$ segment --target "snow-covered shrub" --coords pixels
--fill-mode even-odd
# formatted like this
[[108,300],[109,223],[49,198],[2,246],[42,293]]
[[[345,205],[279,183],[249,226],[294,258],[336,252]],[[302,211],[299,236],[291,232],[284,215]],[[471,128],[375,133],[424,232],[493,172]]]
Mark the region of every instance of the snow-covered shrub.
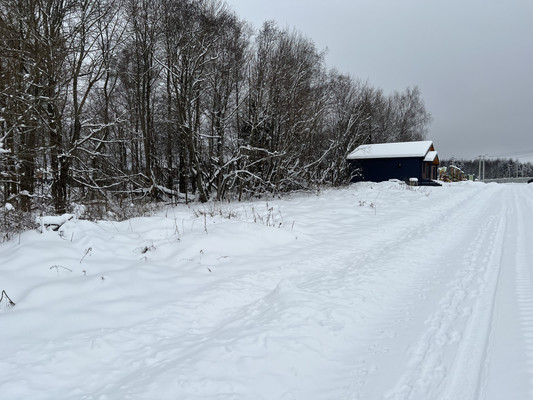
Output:
[[64,214],[59,216],[47,216],[37,217],[35,221],[36,224],[39,225],[40,232],[42,233],[46,230],[58,231],[60,227],[70,220],[74,219],[75,216],[72,214]]
[[233,219],[238,217],[238,213],[234,210],[228,207],[221,203],[209,203],[206,207],[205,205],[200,208],[193,209],[193,212],[196,217],[200,217],[207,216],[214,217],[219,216],[223,218],[229,219]]
[[86,205],[73,203],[72,206],[72,213],[75,215],[76,219],[79,219],[85,214],[87,207],[85,206]]
[[121,221],[138,217],[146,217],[154,215],[155,213],[161,207],[157,203],[153,203],[146,199],[144,200],[137,200],[133,202],[97,201],[88,202],[83,204],[77,204],[73,211],[74,214],[78,214],[78,212],[82,211],[83,219],[94,221],[101,220],[106,220]]
[[33,229],[34,226],[33,221],[34,219],[30,213],[18,211],[11,203],[6,203],[4,206],[0,207],[0,242],[8,241],[15,237],[18,234],[22,233],[23,231]]
[[266,202],[266,207],[263,211],[260,208],[256,209],[252,205],[252,214],[253,222],[261,224],[266,226],[280,228],[283,224],[283,217],[280,209],[274,210],[274,206],[270,206],[268,202]]

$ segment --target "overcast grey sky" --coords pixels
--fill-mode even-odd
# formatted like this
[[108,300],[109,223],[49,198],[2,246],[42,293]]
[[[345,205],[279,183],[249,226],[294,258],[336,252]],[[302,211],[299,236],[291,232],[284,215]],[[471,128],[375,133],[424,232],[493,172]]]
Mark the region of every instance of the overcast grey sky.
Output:
[[226,0],[237,14],[257,28],[266,20],[275,20],[281,28],[295,28],[313,40],[319,50],[328,49],[326,59],[328,66],[369,82],[372,86],[382,88],[386,94],[417,85],[420,89],[427,108],[434,118],[427,138],[433,140],[441,158],[475,158],[481,154],[527,158],[533,161],[533,0],[261,0]]

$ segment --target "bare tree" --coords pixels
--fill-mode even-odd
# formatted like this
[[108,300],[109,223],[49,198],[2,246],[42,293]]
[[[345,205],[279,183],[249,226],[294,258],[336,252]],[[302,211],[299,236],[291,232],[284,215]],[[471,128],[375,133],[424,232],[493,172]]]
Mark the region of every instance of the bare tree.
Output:
[[264,187],[282,191],[307,186],[317,178],[318,160],[325,142],[326,118],[329,97],[328,88],[328,80],[322,53],[318,52],[313,42],[297,32],[278,29],[274,23],[266,22],[258,35],[256,41],[256,54],[251,66],[248,80],[249,95],[243,121],[245,130],[249,135],[248,163],[256,181]]
[[[112,103],[118,80],[115,60],[126,28],[121,16],[122,6],[120,2],[107,0],[86,1],[79,4],[70,27],[72,33],[71,50],[68,57],[69,72],[71,77],[69,94],[71,92],[72,99],[67,108],[70,124],[68,135],[68,152],[72,182],[90,191],[92,198],[96,193],[107,198],[107,190],[117,186],[125,174],[124,170],[126,162],[123,158],[111,159],[106,152],[107,148],[122,155],[121,141],[117,134],[113,134],[121,117],[112,111]],[[117,169],[122,173],[116,174]]]
[[[69,1],[51,0],[18,0],[12,2],[3,0],[0,4],[0,28],[3,33],[3,52],[6,56],[2,88],[5,118],[7,122],[7,141],[13,149],[13,154],[21,163],[20,169],[13,168],[11,177],[14,184],[8,191],[21,196],[21,208],[28,211],[31,206],[30,197],[33,193],[33,188],[36,165],[36,143],[49,144],[52,175],[52,195],[55,207],[59,212],[64,211],[66,203],[66,179],[67,169],[64,163],[62,133],[62,110],[64,105],[63,96],[59,95],[63,88],[63,70],[66,50],[63,26],[67,13],[72,5]],[[46,135],[40,139],[38,135]]]
[[413,88],[407,88],[404,93],[396,92],[392,95],[392,102],[394,109],[394,126],[390,136],[390,141],[408,141],[421,140],[426,137],[428,126],[432,119],[423,102],[419,88],[416,86]]
[[225,9],[218,13],[218,20],[217,27],[220,39],[215,44],[212,50],[214,62],[209,63],[206,73],[205,103],[209,124],[206,131],[208,150],[208,187],[210,191],[214,189],[219,200],[223,197],[234,171],[238,168],[237,164],[240,158],[240,143],[238,135],[238,109],[240,105],[239,94],[242,90],[243,78],[247,60],[248,35],[244,23]]

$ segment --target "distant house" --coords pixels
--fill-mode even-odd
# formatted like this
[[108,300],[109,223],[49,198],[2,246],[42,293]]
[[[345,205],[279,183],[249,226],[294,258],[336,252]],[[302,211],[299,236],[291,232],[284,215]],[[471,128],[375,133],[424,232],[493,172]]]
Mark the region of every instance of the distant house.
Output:
[[357,148],[347,156],[352,178],[352,182],[363,181],[371,181],[378,182],[393,179],[408,181],[412,178],[417,178],[419,184],[432,184],[437,178],[437,170],[440,162],[432,141],[417,141],[413,142],[402,142],[362,145]]

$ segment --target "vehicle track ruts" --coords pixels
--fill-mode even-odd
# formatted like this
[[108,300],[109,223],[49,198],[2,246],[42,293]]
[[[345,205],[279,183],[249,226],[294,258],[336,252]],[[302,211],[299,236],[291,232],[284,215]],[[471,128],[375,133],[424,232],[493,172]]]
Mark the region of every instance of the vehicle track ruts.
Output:
[[525,353],[528,365],[527,371],[529,376],[529,393],[533,399],[533,263],[533,238],[526,227],[526,223],[533,224],[533,199],[531,190],[526,191],[523,189],[521,198],[527,203],[527,207],[522,204],[520,211],[520,216],[517,220],[518,224],[518,238],[520,242],[520,248],[517,254],[516,275],[516,292],[522,333],[525,346]]
[[[478,228],[476,236],[465,249],[463,260],[454,280],[449,283],[449,288],[439,303],[438,308],[426,321],[426,329],[414,345],[406,370],[390,391],[383,397],[388,400],[429,399],[476,399],[489,336],[500,266],[502,244],[504,240],[506,207],[504,202],[500,202],[501,207]],[[458,253],[462,249],[447,249]]]

